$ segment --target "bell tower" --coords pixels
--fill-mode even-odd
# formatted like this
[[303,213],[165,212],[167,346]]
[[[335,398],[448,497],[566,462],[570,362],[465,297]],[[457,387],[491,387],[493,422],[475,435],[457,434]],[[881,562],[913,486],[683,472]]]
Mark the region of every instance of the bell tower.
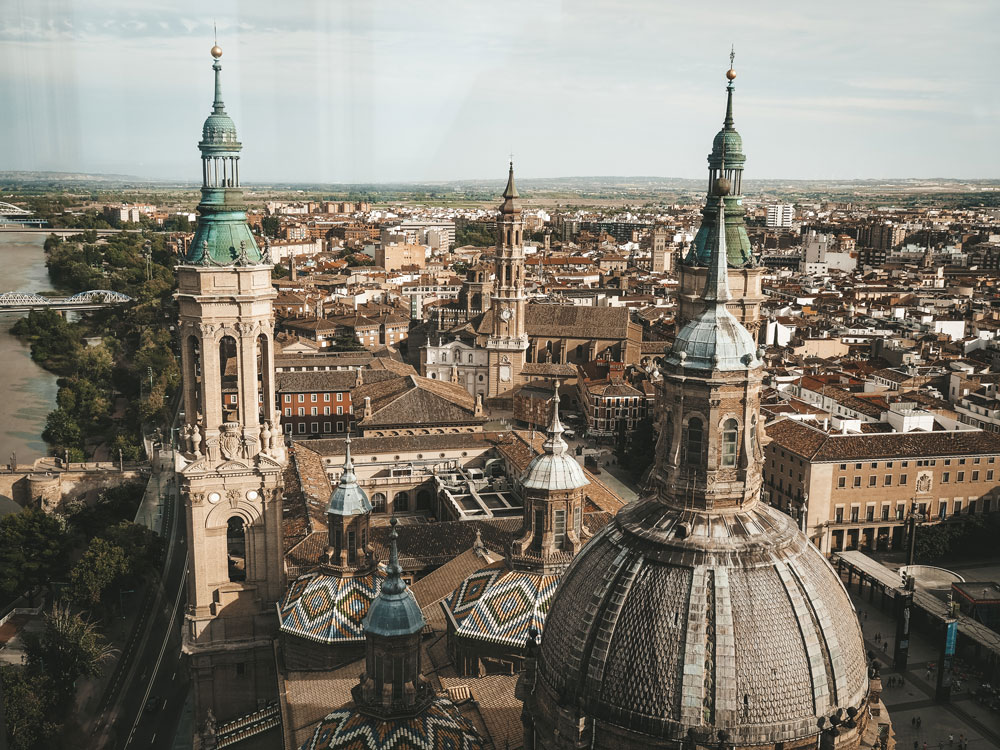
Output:
[[276,629],[274,605],[284,591],[281,496],[285,450],[275,405],[273,363],[273,326],[271,268],[247,226],[240,184],[239,155],[242,147],[222,101],[220,47],[212,47],[216,97],[200,143],[203,180],[198,225],[188,253],[177,269],[184,419],[177,467],[187,520],[188,544],[187,605],[183,627],[183,651],[188,657],[193,681],[196,725],[200,727],[210,712],[221,722],[256,709],[260,698],[276,694],[271,642]]
[[525,321],[525,271],[523,239],[524,226],[518,192],[515,188],[513,166],[511,161],[508,180],[497,216],[498,233],[495,260],[495,278],[492,300],[492,330],[487,342],[489,366],[489,396],[494,397],[510,391],[516,383],[525,362],[528,340]]

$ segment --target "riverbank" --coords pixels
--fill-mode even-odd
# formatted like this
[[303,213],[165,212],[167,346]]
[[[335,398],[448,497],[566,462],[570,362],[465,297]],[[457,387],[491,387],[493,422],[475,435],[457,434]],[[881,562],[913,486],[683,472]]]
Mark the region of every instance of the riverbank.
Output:
[[[28,345],[9,332],[21,314],[0,314],[0,379],[0,463],[9,463],[12,454],[16,455],[17,462],[26,464],[48,454],[48,449],[41,436],[48,413],[56,406],[57,376],[45,370],[32,360]],[[0,231],[0,257],[4,270],[1,291],[44,291],[52,288],[46,268],[43,244],[47,235],[43,233]]]

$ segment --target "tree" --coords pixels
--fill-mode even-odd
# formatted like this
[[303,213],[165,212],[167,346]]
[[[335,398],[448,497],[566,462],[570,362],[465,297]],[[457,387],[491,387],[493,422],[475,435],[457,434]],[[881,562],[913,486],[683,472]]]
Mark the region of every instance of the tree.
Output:
[[162,554],[164,546],[163,539],[152,530],[144,526],[127,521],[122,521],[107,530],[105,536],[108,541],[122,549],[125,554],[129,580],[136,580],[147,572],[156,568]]
[[101,672],[104,664],[113,657],[115,650],[97,630],[93,623],[83,618],[80,614],[71,612],[69,603],[57,602],[45,616],[43,630],[40,634],[26,633],[24,639],[29,671],[47,675],[52,681],[59,699],[65,700],[72,695],[74,682],[81,677],[98,676]]
[[60,726],[50,719],[54,715],[51,682],[45,675],[31,674],[15,666],[4,665],[0,667],[0,691],[3,701],[3,710],[10,750],[35,750],[41,747],[53,747],[53,739]]
[[261,221],[261,228],[264,235],[272,238],[276,238],[280,227],[280,221],[277,216],[264,216]]
[[118,545],[104,538],[94,538],[70,573],[70,597],[81,606],[94,609],[105,608],[112,590],[129,572],[129,566],[125,551]]
[[42,436],[45,441],[58,449],[72,446],[77,447],[81,444],[82,434],[79,425],[66,409],[58,408],[48,414]]
[[329,348],[330,351],[344,352],[355,351],[365,351],[365,346],[359,342],[351,330],[345,330],[337,335]]
[[33,508],[9,515],[0,520],[0,591],[6,599],[26,592],[31,597],[36,589],[64,576],[68,566],[68,536],[63,522],[58,518]]

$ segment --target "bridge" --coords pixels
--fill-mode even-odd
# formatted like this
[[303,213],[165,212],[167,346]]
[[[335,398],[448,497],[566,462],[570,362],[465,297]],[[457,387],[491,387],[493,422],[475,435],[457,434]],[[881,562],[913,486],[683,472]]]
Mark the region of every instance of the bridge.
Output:
[[88,311],[133,302],[132,298],[122,293],[109,290],[89,290],[69,297],[59,298],[47,298],[34,293],[13,291],[0,294],[0,312],[12,312],[21,313],[35,310],[50,309],[60,311]]
[[0,226],[7,224],[13,224],[21,226],[29,226],[42,227],[47,223],[42,219],[32,218],[32,213],[25,209],[6,202],[0,202]]

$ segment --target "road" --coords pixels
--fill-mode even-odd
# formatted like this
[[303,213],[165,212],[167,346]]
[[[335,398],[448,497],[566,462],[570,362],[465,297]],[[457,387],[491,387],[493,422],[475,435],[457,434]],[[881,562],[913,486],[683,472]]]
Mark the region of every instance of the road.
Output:
[[96,746],[110,750],[160,748],[167,750],[171,747],[189,687],[188,676],[181,658],[181,623],[185,604],[187,560],[186,525],[172,484],[165,507],[164,529],[167,548],[162,584],[143,602],[147,610],[143,612],[125,649],[121,665],[110,684],[103,709],[107,714],[107,724],[98,728]]

